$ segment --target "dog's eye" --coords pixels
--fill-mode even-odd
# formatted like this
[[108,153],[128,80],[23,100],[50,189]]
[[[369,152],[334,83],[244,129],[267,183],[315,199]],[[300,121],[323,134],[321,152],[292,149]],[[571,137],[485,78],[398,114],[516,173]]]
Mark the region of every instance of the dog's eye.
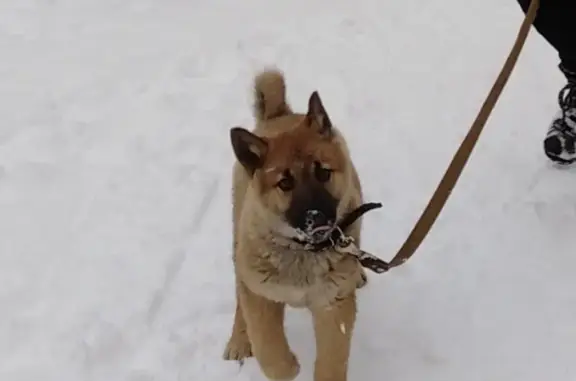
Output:
[[317,162],[315,163],[314,172],[315,176],[318,181],[322,182],[326,182],[330,180],[332,172],[332,170],[324,167],[319,163]]
[[293,189],[295,184],[294,178],[290,175],[288,175],[280,180],[277,184],[278,188],[280,188],[282,191],[287,192]]

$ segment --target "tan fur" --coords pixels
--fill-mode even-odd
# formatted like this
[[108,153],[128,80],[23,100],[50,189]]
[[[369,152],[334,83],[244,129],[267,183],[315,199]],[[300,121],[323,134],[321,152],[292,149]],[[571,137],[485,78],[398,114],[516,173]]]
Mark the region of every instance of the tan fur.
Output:
[[[308,309],[312,312],[317,349],[314,381],[346,381],[351,340],[356,316],[356,289],[366,285],[366,277],[362,268],[354,258],[333,252],[311,253],[271,229],[278,223],[277,217],[286,207],[289,197],[274,188],[283,168],[290,165],[297,159],[295,152],[304,155],[314,155],[330,165],[335,173],[326,188],[339,197],[338,217],[362,203],[362,193],[359,178],[342,135],[334,128],[335,137],[327,143],[313,129],[302,127],[307,115],[293,113],[286,100],[284,77],[280,71],[274,69],[265,71],[256,76],[254,88],[256,128],[251,132],[269,142],[263,166],[251,173],[237,161],[233,170],[233,233],[237,304],[232,332],[224,354],[224,359],[239,360],[254,355],[265,375],[271,380],[293,380],[299,372],[299,363],[289,347],[284,331],[284,310],[286,305]],[[361,224],[358,220],[348,232],[359,244]]]

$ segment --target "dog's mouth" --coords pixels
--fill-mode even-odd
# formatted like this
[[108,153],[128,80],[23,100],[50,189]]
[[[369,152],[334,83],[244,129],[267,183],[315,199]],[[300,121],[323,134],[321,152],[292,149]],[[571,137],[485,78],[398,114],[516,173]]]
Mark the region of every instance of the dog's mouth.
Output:
[[325,226],[320,226],[313,229],[307,233],[309,243],[316,244],[323,242],[328,240],[335,228],[335,225],[323,225]]
[[310,244],[315,245],[326,241],[329,239],[336,228],[336,224],[326,224],[328,225],[314,226],[310,226],[303,230],[301,229],[296,229],[297,235],[296,240],[304,244]]
[[307,244],[317,244],[328,240],[336,227],[335,221],[331,218],[327,218],[324,213],[317,210],[308,210],[305,215],[305,218],[302,224],[296,228],[298,239],[299,240]]

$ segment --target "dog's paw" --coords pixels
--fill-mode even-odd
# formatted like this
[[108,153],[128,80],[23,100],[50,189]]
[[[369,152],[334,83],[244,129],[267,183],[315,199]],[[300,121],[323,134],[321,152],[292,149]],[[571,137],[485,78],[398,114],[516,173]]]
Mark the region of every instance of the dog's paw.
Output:
[[227,344],[223,354],[223,359],[242,362],[246,358],[253,357],[252,351],[251,344],[247,335],[245,333],[240,335],[236,335],[231,337]]
[[277,359],[272,362],[267,361],[261,364],[261,368],[263,372],[268,379],[272,381],[291,381],[295,379],[298,375],[300,371],[300,366],[298,361],[296,357],[293,353],[289,353],[287,357],[283,359]]

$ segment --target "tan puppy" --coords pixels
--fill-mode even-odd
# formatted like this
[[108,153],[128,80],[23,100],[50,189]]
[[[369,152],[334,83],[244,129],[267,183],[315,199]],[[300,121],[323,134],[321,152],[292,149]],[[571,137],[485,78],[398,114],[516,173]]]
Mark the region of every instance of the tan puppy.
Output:
[[[239,360],[254,355],[265,375],[271,380],[290,381],[299,374],[299,363],[288,345],[283,326],[285,305],[308,308],[313,316],[317,350],[314,381],[346,381],[350,345],[356,314],[356,289],[366,285],[366,275],[355,258],[331,251],[315,253],[304,249],[305,242],[317,242],[326,239],[329,230],[343,214],[359,206],[363,202],[360,182],[343,137],[332,124],[317,92],[311,93],[307,114],[294,113],[286,100],[285,80],[281,71],[270,69],[256,76],[254,86],[256,127],[253,132],[238,127],[231,129],[231,143],[237,159],[233,173],[233,231],[237,305],[231,337],[224,354],[224,359]],[[354,238],[359,246],[361,223],[359,219],[346,233]]]

